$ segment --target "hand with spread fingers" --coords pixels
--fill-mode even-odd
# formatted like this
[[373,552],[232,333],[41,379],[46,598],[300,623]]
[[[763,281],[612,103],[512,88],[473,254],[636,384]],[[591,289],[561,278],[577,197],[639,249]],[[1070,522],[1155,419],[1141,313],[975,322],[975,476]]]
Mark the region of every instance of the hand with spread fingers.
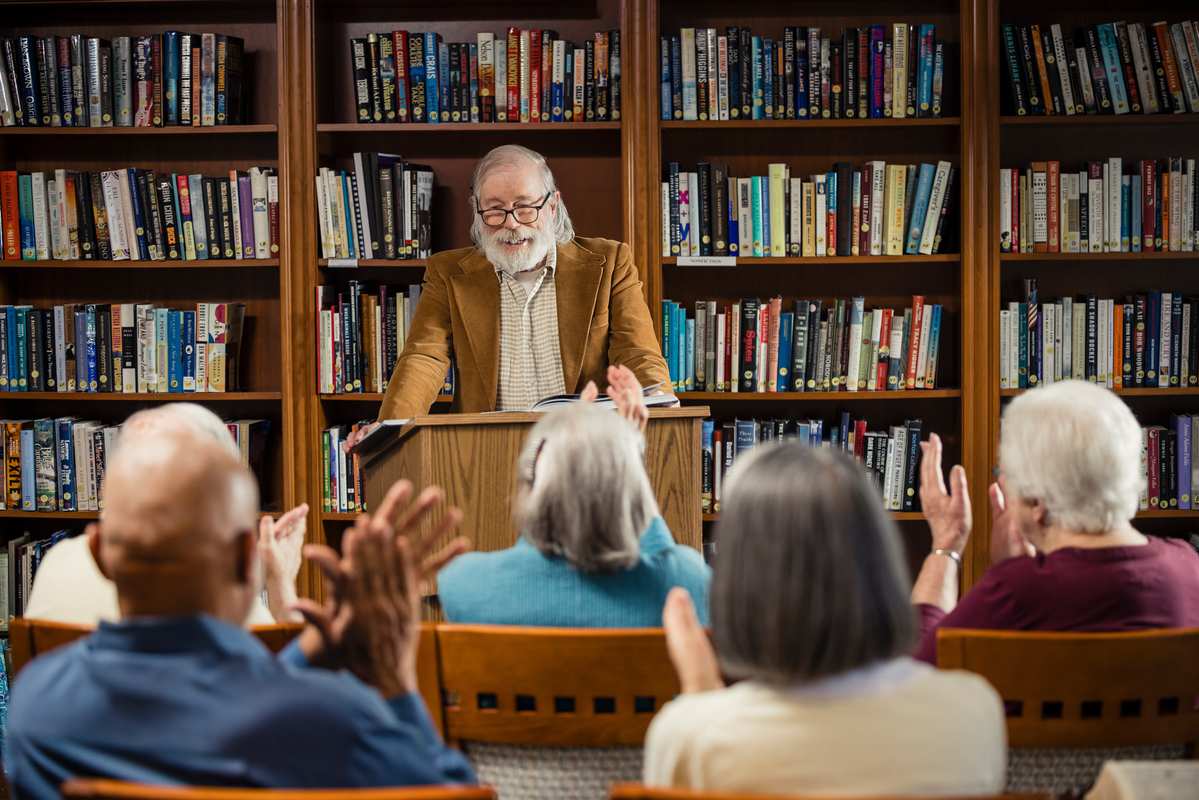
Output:
[[419,633],[422,583],[469,547],[469,541],[459,536],[437,551],[439,544],[461,522],[462,512],[454,507],[435,520],[428,535],[415,542],[423,521],[444,497],[440,487],[428,487],[409,505],[413,490],[411,483],[403,479],[392,486],[375,514],[360,516],[343,538],[342,555],[323,545],[308,545],[303,552],[321,568],[331,586],[330,598],[324,606],[303,598],[294,605],[310,623],[301,638],[301,648],[312,663],[332,668],[344,667],[388,698],[417,690],[416,661]]
[[[606,393],[616,405],[619,414],[644,435],[648,419],[648,409],[645,403],[641,384],[633,372],[626,366],[610,366],[607,370],[608,387]],[[599,394],[596,384],[591,380],[580,394],[580,400],[584,402],[593,402]]]

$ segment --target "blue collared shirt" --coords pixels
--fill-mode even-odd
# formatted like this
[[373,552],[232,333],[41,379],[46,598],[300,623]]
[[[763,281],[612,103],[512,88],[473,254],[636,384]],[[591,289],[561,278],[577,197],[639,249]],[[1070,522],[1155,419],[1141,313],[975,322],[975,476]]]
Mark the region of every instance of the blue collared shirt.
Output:
[[522,538],[513,548],[487,553],[468,553],[458,557],[437,575],[439,598],[447,620],[458,623],[572,627],[661,627],[665,597],[673,586],[681,586],[690,592],[702,625],[708,625],[708,590],[712,572],[695,549],[676,544],[662,517],[655,517],[640,540],[640,558],[632,568],[609,574],[579,572],[562,558],[546,556]]
[[102,777],[147,783],[276,788],[338,788],[474,782],[474,774],[462,754],[443,744],[418,694],[410,693],[385,701],[378,693],[347,672],[297,668],[305,662],[297,651],[276,659],[251,633],[207,615],[177,618],[131,618],[115,624],[102,622],[93,635],[33,660],[15,683],[9,717],[8,778],[18,800],[58,800],[60,783],[71,777]]

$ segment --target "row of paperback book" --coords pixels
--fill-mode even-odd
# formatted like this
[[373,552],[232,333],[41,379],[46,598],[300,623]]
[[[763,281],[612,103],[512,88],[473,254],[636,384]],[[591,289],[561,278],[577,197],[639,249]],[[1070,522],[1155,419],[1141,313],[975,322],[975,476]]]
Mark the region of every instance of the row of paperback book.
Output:
[[323,258],[388,259],[422,259],[432,254],[431,210],[434,176],[432,167],[403,161],[397,154],[354,153],[354,168],[349,171],[321,167],[316,178],[318,219]]
[[160,173],[134,168],[88,173],[59,169],[52,172],[0,172],[0,217],[5,259],[44,260],[158,260],[267,259],[277,257],[279,245],[278,178],[273,168],[252,168],[248,171],[230,170],[227,177]]
[[598,31],[580,47],[561,39],[556,31],[508,28],[506,36],[480,31],[475,42],[445,43],[437,33],[398,31],[350,39],[357,119],[358,123],[551,122],[615,121],[620,119],[621,46],[619,30]]
[[851,418],[849,411],[841,411],[839,418],[826,426],[822,419],[778,419],[725,421],[718,424],[711,420],[704,420],[702,425],[701,502],[704,513],[720,511],[722,487],[736,460],[762,444],[790,442],[839,450],[852,458],[867,471],[879,492],[885,508],[892,511],[919,511],[919,467],[922,420],[905,420],[902,425],[890,425],[887,431],[867,431],[867,420]]
[[19,392],[169,393],[228,392],[239,391],[238,376],[246,303],[198,303],[193,311],[148,304],[70,304],[44,308],[25,306],[0,306],[0,391]]
[[[393,286],[381,284],[373,288],[357,280],[350,280],[346,292],[338,292],[334,285],[317,286],[316,295],[318,326],[318,392],[326,394],[360,392],[385,392],[399,356],[402,352],[421,293],[421,285]],[[451,366],[442,393],[453,393],[453,370]]]
[[1175,157],[1159,160],[1135,161],[1135,174],[1125,175],[1122,158],[1087,162],[1085,169],[1063,173],[1059,161],[1033,162],[1024,168],[1000,170],[1000,251],[1004,253],[1061,252],[1174,252],[1199,250],[1199,186],[1195,179],[1195,160]]
[[29,599],[35,575],[47,551],[62,540],[76,536],[83,532],[85,526],[74,526],[37,539],[29,533],[10,539],[5,550],[0,553],[0,604],[3,615],[0,619],[0,630],[7,631],[9,616],[22,617]]
[[1199,48],[1196,38],[1199,22],[1185,20],[1179,23],[1157,22],[1150,25],[1120,22],[1082,25],[1074,30],[1073,39],[1064,36],[1060,25],[1002,24],[1000,34],[1000,48],[1007,77],[1005,99],[1010,105],[1003,113],[1019,115],[1061,115],[1199,113]]
[[[68,416],[30,420],[4,420],[5,501],[7,509],[42,512],[102,511],[104,507],[103,489],[106,466],[121,426]],[[270,420],[245,419],[225,422],[238,447],[241,465],[251,469],[260,481]]]
[[0,125],[9,126],[78,127],[224,126],[248,123],[249,99],[244,70],[244,41],[237,37],[210,33],[196,34],[170,31],[149,36],[115,36],[111,41],[79,34],[68,36],[24,36],[0,40],[3,62],[0,77]]
[[822,315],[822,301],[796,300],[785,313],[781,296],[765,301],[754,298],[718,308],[716,301],[696,300],[694,316],[688,319],[685,308],[669,300],[662,300],[663,355],[668,363],[673,391],[764,392],[894,391],[936,388],[943,308],[919,295],[912,297],[913,304],[899,315],[892,309],[866,309],[864,297],[832,301]]
[[1023,302],[1010,302],[1007,309],[1000,311],[1000,388],[1020,389],[1071,379],[1090,381],[1109,388],[1162,388],[1199,385],[1199,298],[1188,298],[1181,294],[1155,291],[1124,296],[1122,303],[1088,294],[1055,298],[1052,302],[1038,302],[1036,279],[1024,279]]
[[948,162],[906,165],[872,161],[855,168],[850,162],[836,162],[830,172],[792,178],[790,167],[781,163],[768,165],[768,175],[743,178],[729,176],[727,163],[698,162],[695,172],[682,171],[677,161],[669,163],[661,189],[662,256],[816,257],[870,255],[938,254],[950,232],[948,221],[953,204],[956,168]]
[[940,117],[944,62],[944,41],[935,38],[935,25],[894,24],[886,25],[842,29],[840,40],[822,35],[821,27],[784,26],[782,41],[754,36],[748,26],[729,26],[721,36],[716,28],[681,28],[678,36],[660,36],[660,119],[665,120],[769,120]]
[[322,431],[323,483],[322,505],[324,512],[341,513],[353,513],[365,511],[365,479],[357,454],[347,454],[341,446],[351,434],[360,428],[372,424],[375,420],[364,420],[357,423],[345,425],[336,425]]
[[1183,414],[1170,414],[1169,427],[1154,425],[1141,427],[1142,447],[1140,462],[1143,481],[1140,510],[1189,510],[1196,506],[1191,498],[1194,487],[1199,486],[1199,475],[1195,474],[1194,451],[1199,442],[1194,439],[1199,433],[1199,416]]

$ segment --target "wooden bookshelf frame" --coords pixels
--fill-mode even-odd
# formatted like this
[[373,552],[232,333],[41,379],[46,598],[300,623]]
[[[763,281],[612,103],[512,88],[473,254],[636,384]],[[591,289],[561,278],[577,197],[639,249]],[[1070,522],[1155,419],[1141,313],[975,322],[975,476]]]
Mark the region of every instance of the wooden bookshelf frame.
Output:
[[[984,177],[980,184],[978,225],[985,231],[976,255],[987,303],[983,311],[986,337],[981,337],[975,355],[983,370],[980,396],[987,409],[986,427],[978,433],[989,464],[998,464],[998,443],[1001,415],[1007,400],[1028,390],[999,388],[999,312],[1006,302],[1016,299],[1014,281],[1021,277],[1037,277],[1042,296],[1051,297],[1068,292],[1096,292],[1102,297],[1117,297],[1151,288],[1180,289],[1189,294],[1199,294],[1199,252],[1083,253],[999,253],[999,170],[1024,165],[1033,147],[1039,147],[1037,160],[1060,160],[1072,170],[1082,161],[1100,158],[1099,151],[1124,158],[1160,158],[1170,155],[1193,156],[1199,139],[1199,114],[1028,116],[1001,116],[1001,96],[1006,75],[999,48],[1001,24],[1010,21],[1062,24],[1063,33],[1082,22],[1175,20],[1193,15],[1194,5],[1178,0],[1160,0],[1143,9],[1133,6],[1091,8],[1063,0],[977,0],[979,30],[974,58],[977,66],[975,89],[981,108],[975,138],[979,145],[978,157]],[[1144,424],[1167,424],[1170,412],[1199,413],[1199,389],[1188,387],[1115,389]],[[1190,529],[1197,510],[1142,510],[1137,513],[1136,526],[1147,533],[1176,535]],[[987,505],[982,482],[972,496],[976,510],[976,531],[989,529],[989,520],[979,520],[978,509]]]
[[[0,303],[28,302],[40,306],[69,302],[167,301],[184,305],[194,301],[247,300],[249,315],[241,378],[246,391],[225,393],[165,394],[0,392],[0,416],[33,417],[74,413],[116,422],[142,407],[183,400],[200,403],[229,418],[270,418],[263,500],[275,517],[307,495],[297,481],[296,431],[305,429],[305,419],[296,417],[292,379],[294,304],[287,289],[292,261],[288,188],[293,183],[287,157],[292,126],[287,119],[295,101],[286,91],[294,72],[285,65],[294,50],[288,24],[300,7],[264,0],[233,3],[198,0],[0,0],[0,36],[23,34],[145,35],[179,26],[239,35],[246,39],[252,97],[251,124],[237,126],[137,128],[0,128],[0,169],[35,171],[54,166],[84,170],[149,165],[160,171],[220,175],[230,168],[252,165],[277,166],[281,194],[279,254],[269,259],[158,262],[44,261],[0,260]],[[0,511],[0,533],[7,539],[25,532],[50,532],[72,520],[80,524],[98,517],[98,512],[40,512]]]
[[[409,30],[439,30],[453,42],[468,29],[501,32],[510,22],[502,7],[480,3],[432,8],[413,2],[390,6],[371,0],[254,0],[240,5],[202,0],[0,0],[0,35],[49,29],[58,34],[118,27],[119,14],[149,10],[156,26],[224,30],[230,13],[235,24],[274,24],[270,75],[257,75],[254,124],[223,128],[0,129],[0,168],[28,169],[60,145],[86,144],[100,155],[63,157],[63,167],[99,158],[185,167],[268,157],[280,173],[280,254],[266,261],[156,263],[0,262],[0,302],[21,299],[23,288],[59,278],[67,287],[43,299],[106,301],[96,281],[127,283],[212,280],[215,292],[236,300],[240,284],[272,286],[258,348],[268,341],[272,361],[242,381],[254,391],[227,395],[0,395],[3,416],[37,416],[33,403],[51,403],[55,412],[126,409],[179,399],[196,400],[231,416],[268,413],[272,419],[272,494],[279,511],[307,501],[310,541],[335,544],[354,516],[322,512],[321,428],[375,414],[382,395],[322,395],[316,391],[314,287],[354,278],[419,283],[424,260],[361,262],[356,270],[330,267],[316,243],[314,175],[319,166],[342,162],[354,150],[390,150],[418,162],[431,154],[437,171],[434,226],[437,249],[467,245],[460,203],[470,162],[494,145],[513,141],[546,151],[553,163],[581,150],[599,159],[563,166],[562,190],[582,234],[621,238],[630,245],[655,319],[663,297],[774,295],[845,296],[850,274],[866,295],[881,280],[887,302],[934,287],[953,318],[945,386],[932,391],[816,394],[683,394],[683,402],[711,404],[718,418],[846,407],[880,425],[919,414],[946,438],[948,455],[965,466],[971,486],[975,532],[963,563],[968,586],[986,569],[990,520],[986,489],[996,459],[1000,412],[1013,391],[998,390],[998,309],[1009,279],[1017,274],[1100,276],[1104,287],[1135,280],[1163,281],[1199,294],[1199,253],[1135,254],[998,254],[998,172],[1006,145],[1067,134],[1116,143],[1149,131],[1156,141],[1180,143],[1199,132],[1199,115],[1019,118],[1000,116],[1000,16],[1075,17],[1083,13],[1061,0],[914,0],[894,10],[874,4],[791,3],[690,4],[680,0],[591,0],[582,4],[535,3],[515,25],[558,28],[567,40],[580,41],[579,31],[622,28],[622,120],[600,123],[358,125],[343,113],[349,68],[334,37],[373,24],[379,32],[404,19]],[[935,256],[739,259],[736,267],[685,267],[659,254],[659,183],[664,163],[714,159],[740,147],[728,161],[779,160],[924,160],[939,155],[959,166],[959,251]],[[828,19],[828,25],[936,19],[938,34],[952,44],[947,66],[954,95],[942,119],[688,122],[658,119],[658,38],[666,22],[750,24],[759,35],[773,36],[781,20]],[[1121,390],[1134,409],[1157,414],[1169,404],[1199,413],[1199,390]],[[895,515],[913,561],[930,546],[921,515]],[[0,513],[0,533],[11,536],[63,515]],[[1140,515],[1155,533],[1197,513],[1158,512]],[[305,566],[300,593],[320,598],[321,577]],[[1180,0],[1159,0],[1150,14],[1187,8]],[[80,25],[58,20],[67,9],[82,16]],[[71,285],[87,286],[93,295],[71,294]],[[1084,12],[1093,20],[1109,13],[1101,9]]]

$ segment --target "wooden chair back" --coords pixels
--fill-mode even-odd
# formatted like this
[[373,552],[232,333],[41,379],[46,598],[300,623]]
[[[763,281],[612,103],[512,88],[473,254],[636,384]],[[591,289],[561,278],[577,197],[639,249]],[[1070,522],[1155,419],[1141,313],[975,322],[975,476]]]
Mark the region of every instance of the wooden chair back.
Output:
[[444,703],[445,736],[451,741],[468,740],[510,744],[580,747],[585,746],[638,746],[643,744],[646,730],[654,714],[680,690],[677,678],[667,655],[662,629],[574,629],[440,624],[436,627]]
[[168,786],[140,784],[102,779],[80,779],[66,782],[60,787],[63,798],[86,798],[90,800],[496,800],[496,792],[488,786],[425,786],[396,788],[287,790]]
[[986,677],[1006,703],[1009,746],[1017,748],[1081,748],[1137,746],[1185,743],[1192,758],[1199,738],[1199,629],[1099,633],[1017,632],[940,629],[937,640],[937,663],[939,668],[968,670]]
[[[671,788],[657,788],[647,787],[639,783],[616,783],[610,787],[608,795],[609,800],[784,800],[802,800],[802,796],[786,795],[788,796],[727,792],[716,792]],[[1055,800],[1052,794],[1014,794],[971,796],[969,800]],[[903,798],[903,800],[922,800],[918,798]],[[886,798],[871,798],[868,800],[886,800]],[[952,798],[939,798],[936,800],[952,800]]]
[[[13,618],[9,624],[12,672],[14,678],[26,664],[36,656],[90,634],[94,631],[94,626],[20,618]],[[303,623],[283,623],[273,625],[253,626],[250,630],[262,640],[264,644],[274,652],[278,652],[303,629]]]

